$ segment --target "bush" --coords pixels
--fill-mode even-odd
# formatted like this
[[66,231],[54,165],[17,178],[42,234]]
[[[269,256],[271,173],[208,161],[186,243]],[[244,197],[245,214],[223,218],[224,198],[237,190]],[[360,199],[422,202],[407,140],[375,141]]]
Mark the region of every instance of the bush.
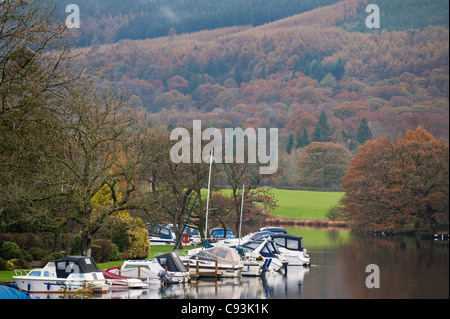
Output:
[[116,261],[123,260],[122,256],[119,251],[119,249],[117,245],[113,243],[112,245],[113,247],[111,258],[111,261]]
[[330,207],[325,216],[328,220],[336,221],[343,220],[342,212],[342,208],[336,205],[331,207]]
[[44,258],[45,256],[49,255],[49,252],[38,247],[33,247],[28,251],[31,255],[34,261],[35,260],[40,260]]
[[10,258],[8,257],[12,254],[19,251],[19,247],[16,243],[9,241],[3,241],[0,246],[0,256],[8,260],[13,258],[15,257]]
[[3,233],[5,234],[0,234],[0,243],[6,241],[8,241],[16,243],[19,247],[24,249],[27,250],[33,247],[39,246],[39,240],[38,236],[32,233]]
[[7,261],[2,258],[0,258],[0,271],[1,271],[10,270],[8,269],[7,268]]
[[92,248],[92,256],[96,262],[97,263],[101,263],[105,262],[110,261],[113,254],[113,245],[109,240],[105,239],[98,239],[93,241]]
[[24,269],[28,268],[28,264],[26,260],[22,259],[11,259],[10,261],[9,259],[7,263],[9,263],[11,268],[8,270],[20,269]]

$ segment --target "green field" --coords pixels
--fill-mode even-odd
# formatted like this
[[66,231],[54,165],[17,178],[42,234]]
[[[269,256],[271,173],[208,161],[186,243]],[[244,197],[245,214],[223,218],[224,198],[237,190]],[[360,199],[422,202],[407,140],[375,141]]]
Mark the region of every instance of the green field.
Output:
[[[276,218],[278,217],[292,219],[326,219],[325,215],[330,207],[335,206],[344,194],[343,192],[329,192],[307,191],[294,190],[276,189],[272,189],[274,195],[277,200],[278,206],[270,213]],[[231,190],[222,190],[223,193],[227,195],[231,194]]]
[[273,189],[273,193],[278,201],[278,205],[272,213],[272,215],[291,219],[326,219],[325,215],[329,208],[337,204],[339,200],[344,194],[343,192],[318,192],[293,190]]

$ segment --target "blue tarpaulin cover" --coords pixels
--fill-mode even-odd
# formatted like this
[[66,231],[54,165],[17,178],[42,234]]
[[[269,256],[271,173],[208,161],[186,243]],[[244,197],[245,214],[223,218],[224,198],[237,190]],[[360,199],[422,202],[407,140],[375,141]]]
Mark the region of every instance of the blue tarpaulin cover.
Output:
[[20,290],[13,288],[1,285],[0,286],[0,299],[31,299],[30,295],[28,293],[20,291]]

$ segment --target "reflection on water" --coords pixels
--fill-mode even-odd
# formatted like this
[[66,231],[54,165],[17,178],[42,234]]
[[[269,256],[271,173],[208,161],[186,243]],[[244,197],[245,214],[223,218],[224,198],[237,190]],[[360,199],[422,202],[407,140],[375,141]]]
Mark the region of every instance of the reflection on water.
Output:
[[[448,241],[427,241],[401,237],[383,238],[363,238],[355,237],[345,230],[290,228],[289,233],[302,236],[312,263],[311,267],[295,266],[288,266],[286,273],[268,273],[262,278],[251,277],[230,279],[194,281],[188,284],[163,287],[156,286],[143,290],[113,291],[100,297],[110,299],[120,298],[129,299],[218,299],[302,299],[371,298],[393,299],[408,298],[449,298],[449,254]],[[366,288],[366,278],[371,274],[365,272],[368,264],[376,264],[380,271],[379,278],[380,288]],[[58,298],[52,294],[51,298]]]

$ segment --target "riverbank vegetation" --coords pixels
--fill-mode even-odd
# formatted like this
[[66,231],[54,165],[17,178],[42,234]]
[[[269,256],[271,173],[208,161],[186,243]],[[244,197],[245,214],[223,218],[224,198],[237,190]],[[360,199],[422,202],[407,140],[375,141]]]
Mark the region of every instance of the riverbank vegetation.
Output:
[[[279,166],[276,174],[259,175],[260,163],[215,163],[212,170],[211,225],[238,229],[243,185],[244,189],[244,221],[261,222],[274,215],[288,218],[345,220],[356,230],[367,232],[391,232],[448,230],[448,126],[449,121],[448,26],[441,10],[427,11],[430,17],[428,25],[414,25],[414,8],[421,0],[411,2],[394,10],[381,9],[385,15],[404,14],[413,25],[406,30],[396,28],[393,18],[389,29],[354,32],[367,0],[341,1],[290,17],[258,26],[238,25],[192,33],[174,32],[162,37],[138,40],[130,36],[119,41],[101,39],[102,32],[96,30],[97,39],[87,37],[90,47],[73,47],[75,30],[68,29],[46,1],[0,1],[0,214],[1,250],[8,267],[18,267],[22,261],[58,257],[60,252],[95,256],[99,261],[124,258],[146,258],[149,254],[147,224],[171,223],[178,238],[188,214],[203,233],[207,198],[202,191],[207,185],[208,164],[204,163],[173,163],[169,154],[175,142],[168,137],[174,128],[185,127],[192,133],[192,120],[201,120],[204,128],[279,128]],[[123,29],[136,27],[139,16],[132,14]],[[324,193],[284,191],[277,188],[320,190]],[[132,29],[120,35],[132,34]]]

